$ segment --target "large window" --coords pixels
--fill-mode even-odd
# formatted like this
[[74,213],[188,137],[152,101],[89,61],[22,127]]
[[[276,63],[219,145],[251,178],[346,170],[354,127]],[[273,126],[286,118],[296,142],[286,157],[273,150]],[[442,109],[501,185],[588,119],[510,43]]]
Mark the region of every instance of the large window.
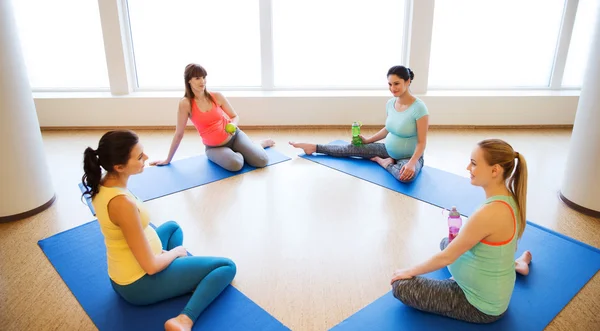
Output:
[[372,87],[383,88],[387,87],[386,72],[393,65],[403,64],[404,31],[405,23],[405,0],[372,0],[367,2],[340,0],[272,0],[272,25],[274,68],[274,86],[279,87]]
[[34,90],[110,90],[117,95],[133,91],[184,90],[183,71],[188,63],[198,63],[208,70],[208,84],[211,89],[270,90],[387,89],[386,74],[389,67],[402,64],[414,68],[418,77],[428,76],[427,82],[415,87],[420,93],[438,89],[533,89],[580,88],[589,56],[590,45],[600,0],[374,0],[368,1],[318,0],[103,0],[13,0],[19,34],[31,84]]
[[593,36],[595,25],[600,4],[599,0],[579,0],[577,12],[572,34],[565,70],[563,77],[563,86],[568,87],[581,87],[589,56],[590,48],[590,43]]
[[225,87],[229,86],[244,87],[261,85],[259,8],[257,0],[178,0],[174,1],[156,0],[128,0],[128,9],[137,78],[137,83],[140,88],[157,89],[174,88],[183,90],[183,75],[185,66],[189,63],[201,64],[208,72],[207,82],[212,87]]
[[108,88],[109,84],[100,19],[97,0],[18,0],[13,2],[14,10],[25,62],[29,76],[30,84],[34,90],[45,89],[85,89]]
[[549,87],[565,2],[565,0],[436,0],[435,4],[429,75],[429,87],[434,88],[536,88]]

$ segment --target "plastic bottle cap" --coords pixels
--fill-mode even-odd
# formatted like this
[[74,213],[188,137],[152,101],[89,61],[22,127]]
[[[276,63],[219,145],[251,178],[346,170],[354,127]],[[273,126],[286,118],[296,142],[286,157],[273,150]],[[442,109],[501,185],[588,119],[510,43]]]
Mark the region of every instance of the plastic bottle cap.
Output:
[[460,217],[460,213],[457,210],[455,206],[453,206],[449,214],[450,217],[454,217],[455,218]]

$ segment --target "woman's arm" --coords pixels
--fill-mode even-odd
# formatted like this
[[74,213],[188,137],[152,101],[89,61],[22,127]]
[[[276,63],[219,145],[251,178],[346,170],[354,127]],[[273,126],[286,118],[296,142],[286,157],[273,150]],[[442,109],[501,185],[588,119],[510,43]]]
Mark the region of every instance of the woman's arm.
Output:
[[152,275],[161,271],[170,265],[170,263],[178,257],[187,255],[186,251],[180,246],[159,255],[154,255],[142,229],[140,217],[137,207],[126,195],[121,195],[114,198],[109,202],[108,207],[109,217],[114,224],[120,227],[124,235],[126,241],[136,259],[142,268],[147,274]]
[[417,127],[417,145],[413,154],[409,162],[410,163],[415,164],[420,158],[423,154],[426,146],[428,129],[428,125],[429,115],[425,115],[420,118],[416,121]]
[[233,124],[237,126],[239,121],[239,117],[233,108],[225,97],[219,92],[214,92],[214,96],[216,97],[218,103],[231,120]]
[[187,98],[183,98],[179,103],[176,126],[176,131],[171,144],[169,152],[167,158],[163,161],[154,161],[149,164],[151,165],[164,165],[169,164],[174,156],[183,137],[185,132],[185,128],[191,111],[191,106],[190,102]]
[[410,180],[415,175],[416,169],[416,165],[419,159],[423,154],[426,146],[426,142],[428,127],[428,121],[429,117],[428,115],[424,115],[416,121],[417,131],[417,144],[412,156],[408,162],[400,169],[400,180],[403,181]]
[[388,133],[387,129],[385,127],[378,131],[377,133],[370,137],[365,139],[363,137],[363,142],[366,144],[373,143],[378,141],[386,137]]
[[412,267],[404,269],[400,269],[395,272],[393,276],[392,283],[399,279],[406,279],[410,278],[438,270],[451,264],[463,254],[492,233],[488,221],[494,212],[494,206],[486,205],[471,216],[468,222],[463,226],[458,235],[444,250],[434,255],[425,261]]

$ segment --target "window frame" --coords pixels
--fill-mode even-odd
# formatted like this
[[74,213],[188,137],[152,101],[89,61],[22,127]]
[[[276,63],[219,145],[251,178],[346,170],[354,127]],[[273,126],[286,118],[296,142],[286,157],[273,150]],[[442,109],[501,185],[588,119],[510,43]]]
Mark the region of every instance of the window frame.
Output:
[[567,56],[577,11],[577,7],[579,0],[564,0],[562,16],[557,38],[549,81],[547,86],[527,87],[529,86],[492,86],[478,87],[474,86],[466,87],[457,87],[427,86],[427,91],[484,91],[488,90],[501,91],[534,91],[557,90],[575,90],[572,88],[562,87],[562,79],[565,68]]
[[[434,0],[405,0],[405,25],[403,39],[403,64],[413,68],[418,77],[411,87],[413,93],[424,94],[429,91],[508,90],[521,91],[536,90],[579,90],[582,88],[562,86],[562,81],[578,6],[579,0],[566,0],[554,57],[550,81],[547,87],[491,87],[451,88],[431,87],[428,82],[433,22]],[[135,62],[135,52],[132,41],[129,23],[128,0],[98,0],[110,88],[34,88],[33,92],[109,92],[113,95],[125,95],[136,92],[153,92],[182,91],[180,87],[166,88],[140,88],[137,83],[137,76]],[[212,86],[214,90],[229,91],[318,91],[387,90],[387,86],[375,87],[341,87],[337,86],[304,88],[296,87],[274,87],[274,76],[272,22],[272,0],[258,0],[260,17],[261,85],[257,87],[228,87]]]

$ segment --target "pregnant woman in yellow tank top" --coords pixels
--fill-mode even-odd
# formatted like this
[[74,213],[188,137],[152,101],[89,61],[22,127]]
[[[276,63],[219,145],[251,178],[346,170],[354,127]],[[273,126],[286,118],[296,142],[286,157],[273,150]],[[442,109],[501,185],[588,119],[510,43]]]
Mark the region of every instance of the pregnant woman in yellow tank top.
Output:
[[[236,265],[230,259],[220,257],[188,256],[186,249],[182,247],[183,233],[178,224],[173,221],[166,222],[155,229],[150,225],[151,215],[140,200],[127,189],[128,178],[142,172],[147,158],[136,134],[128,130],[115,130],[103,135],[96,150],[89,147],[84,152],[84,175],[81,182],[89,188],[84,194],[91,197],[106,247],[108,270],[107,270],[113,289],[125,300],[134,305],[147,305],[178,296],[193,293],[190,299],[179,315],[172,318],[165,322],[165,330],[190,330],[199,316],[210,304],[232,281],[236,273]],[[102,168],[106,171],[102,177]]]

